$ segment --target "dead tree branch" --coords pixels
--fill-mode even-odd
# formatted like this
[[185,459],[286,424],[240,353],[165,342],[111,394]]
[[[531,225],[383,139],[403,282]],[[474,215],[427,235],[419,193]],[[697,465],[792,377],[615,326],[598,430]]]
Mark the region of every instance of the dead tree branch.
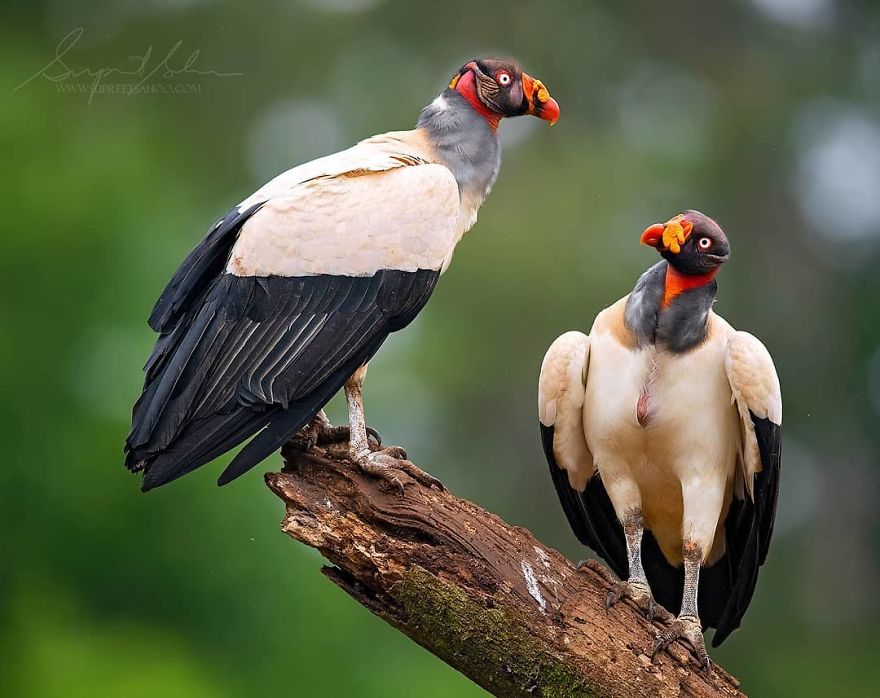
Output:
[[[742,696],[736,680],[716,665],[708,676],[701,672],[691,652],[678,643],[652,661],[648,655],[656,630],[627,601],[606,612],[603,599],[613,576],[602,564],[592,562],[578,573],[563,555],[541,544],[528,530],[508,525],[495,515],[449,493],[408,482],[403,496],[354,470],[341,456],[306,454],[287,449],[285,472],[266,474],[267,484],[287,506],[281,530],[318,550],[333,564],[322,571],[357,601],[496,696],[619,696],[623,697],[710,696]],[[658,628],[668,616],[654,622]]]

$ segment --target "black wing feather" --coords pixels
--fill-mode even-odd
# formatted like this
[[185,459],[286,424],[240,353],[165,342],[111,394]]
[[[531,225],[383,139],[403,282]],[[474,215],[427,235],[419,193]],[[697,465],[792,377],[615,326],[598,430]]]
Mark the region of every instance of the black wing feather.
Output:
[[165,348],[167,357],[149,373],[143,396],[135,406],[132,430],[126,445],[128,467],[133,470],[145,470],[144,489],[153,488],[183,475],[228,450],[265,428],[238,456],[223,475],[222,482],[230,481],[263,459],[312,418],[358,367],[370,359],[390,332],[406,325],[428,300],[440,273],[432,271],[403,272],[385,269],[370,277],[239,277],[224,273],[214,282],[185,331],[175,330],[176,342]]
[[571,527],[580,542],[595,551],[612,569],[621,579],[626,578],[628,570],[625,536],[600,477],[596,474],[588,483],[583,493],[579,492],[570,485],[567,472],[557,464],[553,450],[554,427],[540,424],[543,449],[550,469],[551,476],[561,504]]
[[739,626],[753,595],[757,580],[759,567],[765,562],[773,529],[777,505],[781,463],[781,427],[766,418],[759,418],[750,412],[761,458],[762,470],[755,474],[753,482],[753,499],[749,498],[747,492],[744,500],[734,500],[725,523],[727,530],[726,541],[734,575],[733,586],[717,624],[717,630],[712,643],[716,647]]
[[307,396],[274,415],[268,427],[257,434],[236,456],[218,479],[218,484],[222,486],[235,479],[257,465],[269,455],[279,449],[302,425],[302,414],[309,414],[307,421],[323,407],[342,386],[351,374],[367,361],[378,349],[386,335],[375,337],[375,346],[367,345],[359,352],[352,355],[346,363],[337,370],[335,375],[324,381],[318,389],[307,394]]
[[210,287],[212,281],[217,278],[222,271],[241,227],[265,202],[259,202],[241,212],[237,207],[227,213],[209,232],[206,236],[187,256],[161,294],[154,307],[148,322],[153,331],[164,333],[171,332],[188,310],[199,307],[199,302]]

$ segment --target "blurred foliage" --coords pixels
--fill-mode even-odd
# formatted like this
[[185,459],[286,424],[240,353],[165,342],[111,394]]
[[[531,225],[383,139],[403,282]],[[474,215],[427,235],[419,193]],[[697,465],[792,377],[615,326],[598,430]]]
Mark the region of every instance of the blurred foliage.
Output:
[[[627,292],[654,255],[637,244],[642,227],[691,206],[719,218],[732,240],[734,256],[720,275],[719,313],[765,340],[777,360],[786,401],[783,491],[776,538],[745,625],[714,655],[756,696],[878,695],[879,687],[877,510],[880,389],[880,198],[874,185],[880,175],[880,13],[876,4],[844,0],[700,2],[413,3],[388,0],[309,0],[234,4],[204,0],[153,0],[142,2],[4,2],[0,27],[0,183],[4,192],[0,353],[4,455],[0,487],[0,696],[239,696],[249,695],[466,696],[483,692],[362,609],[316,573],[321,559],[278,532],[281,509],[256,472],[225,489],[215,488],[216,464],[145,497],[122,467],[121,448],[153,336],[144,323],[152,303],[179,261],[219,215],[280,169],[378,132],[409,127],[458,66],[478,54],[513,54],[548,85],[563,109],[555,129],[522,119],[503,124],[504,164],[497,186],[424,314],[404,333],[391,339],[371,367],[366,396],[369,421],[457,492],[526,527],[574,559],[582,556],[556,501],[536,437],[535,382],[543,351],[561,330],[589,327],[595,312]],[[84,34],[64,58],[73,70],[124,67],[152,46],[151,67],[182,41],[174,66],[198,49],[196,68],[242,76],[156,74],[147,84],[194,84],[190,94],[87,94],[59,86],[90,83],[88,75],[20,84],[52,60],[60,40],[78,27]],[[103,75],[103,84],[133,83],[132,77]]]

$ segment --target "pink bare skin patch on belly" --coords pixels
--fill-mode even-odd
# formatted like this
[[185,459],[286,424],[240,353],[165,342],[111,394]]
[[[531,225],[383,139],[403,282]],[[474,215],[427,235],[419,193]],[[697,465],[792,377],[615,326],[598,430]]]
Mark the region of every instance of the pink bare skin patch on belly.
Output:
[[646,389],[643,389],[638,399],[636,409],[637,422],[643,427],[647,425],[650,420],[650,397]]

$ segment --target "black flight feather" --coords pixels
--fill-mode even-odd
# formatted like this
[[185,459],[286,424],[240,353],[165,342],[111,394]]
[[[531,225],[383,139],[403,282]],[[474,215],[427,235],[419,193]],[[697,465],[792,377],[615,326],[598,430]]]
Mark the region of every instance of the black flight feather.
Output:
[[260,202],[241,212],[237,207],[228,212],[209,232],[206,236],[186,257],[161,294],[154,307],[148,322],[151,328],[157,332],[168,333],[187,310],[198,306],[197,300],[204,295],[210,281],[216,278],[222,271],[241,227],[265,202]]
[[425,269],[414,272],[383,270],[370,277],[317,276],[305,277],[240,277],[225,273],[209,284],[196,314],[182,308],[184,322],[159,339],[165,356],[149,367],[143,395],[134,408],[132,429],[126,444],[126,463],[131,470],[145,470],[144,490],[173,480],[229,450],[265,429],[230,465],[221,480],[227,482],[265,458],[314,416],[357,368],[371,358],[391,331],[404,327],[427,302],[440,272]]
[[773,530],[777,505],[781,464],[781,427],[766,418],[759,418],[750,413],[760,454],[762,470],[754,475],[752,486],[753,492],[751,499],[746,491],[744,500],[734,499],[726,521],[728,554],[732,556],[732,567],[734,571],[733,587],[717,625],[717,629],[712,645],[717,646],[738,627],[754,593],[759,567],[765,562]]
[[625,579],[628,571],[628,563],[624,533],[598,474],[589,482],[584,492],[579,492],[570,485],[567,472],[557,464],[553,450],[554,427],[540,424],[543,449],[550,469],[551,476],[561,504],[571,527],[580,542],[598,553],[621,579]]

